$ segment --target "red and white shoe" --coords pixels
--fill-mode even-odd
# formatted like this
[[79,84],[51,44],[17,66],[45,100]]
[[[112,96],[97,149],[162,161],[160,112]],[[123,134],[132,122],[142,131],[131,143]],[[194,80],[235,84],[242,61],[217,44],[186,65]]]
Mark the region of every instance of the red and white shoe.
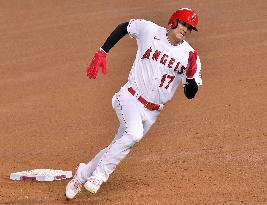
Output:
[[71,181],[69,181],[68,185],[67,183],[65,195],[68,200],[70,200],[74,198],[75,198],[76,195],[80,192],[81,192],[82,183],[78,180],[77,174],[79,170],[80,169],[82,169],[80,168],[86,165],[84,163],[80,163],[78,167],[75,175]]
[[103,182],[92,176],[90,177],[89,177],[87,181],[84,185],[85,189],[90,192],[94,194],[96,194],[100,187]]

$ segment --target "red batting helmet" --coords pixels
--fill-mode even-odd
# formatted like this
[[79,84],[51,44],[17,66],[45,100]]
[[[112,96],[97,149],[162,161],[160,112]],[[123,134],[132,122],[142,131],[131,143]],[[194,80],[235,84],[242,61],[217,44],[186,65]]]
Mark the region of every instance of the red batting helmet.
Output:
[[198,23],[198,17],[196,13],[192,10],[188,8],[181,8],[172,14],[172,15],[168,23],[171,29],[175,29],[177,26],[177,19],[178,19],[185,22],[186,23],[192,26],[193,30],[198,31],[196,27]]

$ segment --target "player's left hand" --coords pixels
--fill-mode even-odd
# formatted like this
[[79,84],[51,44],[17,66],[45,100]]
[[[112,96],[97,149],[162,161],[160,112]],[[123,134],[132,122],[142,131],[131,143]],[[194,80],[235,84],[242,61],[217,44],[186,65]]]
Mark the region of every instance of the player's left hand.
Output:
[[101,49],[95,53],[94,57],[91,62],[88,66],[86,70],[86,74],[91,80],[91,78],[95,79],[97,76],[99,67],[102,67],[102,71],[104,75],[105,74],[107,73],[106,62],[106,58],[107,54]]
[[197,93],[198,89],[198,86],[194,78],[192,79],[188,79],[187,77],[186,82],[184,88],[184,93],[187,98],[190,99],[194,98],[196,93]]

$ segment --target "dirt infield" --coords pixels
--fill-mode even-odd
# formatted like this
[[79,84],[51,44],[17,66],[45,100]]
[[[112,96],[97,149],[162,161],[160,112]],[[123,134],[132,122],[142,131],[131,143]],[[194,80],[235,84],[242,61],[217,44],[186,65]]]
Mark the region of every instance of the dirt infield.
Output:
[[[0,204],[44,204],[48,205],[65,204],[126,204],[171,204],[175,205],[186,204],[267,204],[267,111],[266,107],[267,79],[266,59],[267,51],[267,2],[263,0],[223,0],[219,1],[207,0],[199,1],[149,0],[145,1],[101,0],[97,1],[75,0],[26,0],[0,0],[0,20],[1,24],[0,39],[1,50],[0,59],[0,190]],[[133,18],[145,18],[165,27],[172,12],[178,7],[192,7],[200,16],[199,32],[191,35],[188,40],[198,51],[203,65],[203,84],[195,100],[188,102],[180,88],[172,100],[166,107],[158,120],[147,135],[118,167],[96,195],[92,195],[84,191],[73,201],[67,202],[64,196],[67,180],[52,182],[10,181],[9,173],[28,169],[45,168],[69,170],[74,171],[78,162],[87,162],[101,149],[110,143],[119,124],[111,105],[111,97],[127,80],[129,71],[136,52],[136,41],[127,37],[121,40],[108,55],[108,72],[106,76],[101,75],[94,81],[86,78],[85,69],[88,62],[110,33],[118,24]]]

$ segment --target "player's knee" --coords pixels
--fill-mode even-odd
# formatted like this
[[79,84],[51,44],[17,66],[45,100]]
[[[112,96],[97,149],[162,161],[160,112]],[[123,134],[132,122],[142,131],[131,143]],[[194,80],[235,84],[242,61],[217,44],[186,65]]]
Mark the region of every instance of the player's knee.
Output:
[[129,138],[129,140],[133,142],[133,143],[137,143],[138,142],[142,139],[143,135],[143,127],[141,123],[141,125],[137,124],[129,124],[131,125],[127,126],[126,131],[125,131],[127,134]]

